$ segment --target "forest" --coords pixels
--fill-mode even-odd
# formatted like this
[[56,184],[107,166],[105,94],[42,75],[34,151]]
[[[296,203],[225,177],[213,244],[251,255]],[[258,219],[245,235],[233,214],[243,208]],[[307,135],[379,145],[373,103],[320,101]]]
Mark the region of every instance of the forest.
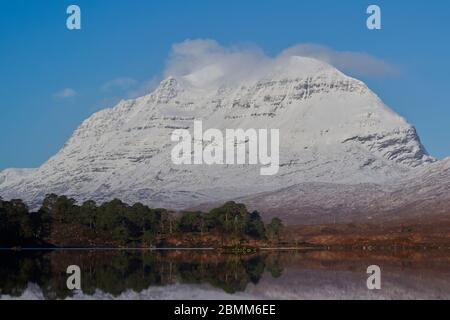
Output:
[[256,211],[249,212],[244,205],[231,201],[224,204],[207,212],[195,211],[173,212],[160,208],[151,208],[141,203],[129,205],[116,198],[98,205],[93,201],[89,200],[79,204],[73,199],[63,195],[47,194],[39,210],[31,213],[24,201],[17,199],[7,201],[0,199],[0,247],[4,248],[34,246],[47,246],[80,245],[85,247],[94,246],[116,246],[149,247],[165,246],[169,243],[179,243],[182,239],[197,243],[216,240],[221,245],[235,244],[244,241],[258,241],[277,242],[283,227],[282,221],[278,218],[274,218],[266,225],[262,220],[260,214]]

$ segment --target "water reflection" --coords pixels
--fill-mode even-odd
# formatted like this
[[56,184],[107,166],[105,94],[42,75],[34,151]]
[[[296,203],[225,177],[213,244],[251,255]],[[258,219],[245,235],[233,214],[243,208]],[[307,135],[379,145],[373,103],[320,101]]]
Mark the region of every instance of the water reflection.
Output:
[[130,289],[139,292],[151,286],[163,286],[180,282],[186,284],[198,284],[207,283],[230,294],[245,290],[248,283],[257,284],[265,270],[276,276],[281,275],[281,268],[274,260],[262,255],[246,256],[227,255],[193,251],[188,252],[108,251],[57,251],[48,253],[36,252],[0,252],[1,261],[0,268],[0,291],[1,295],[20,296],[28,287],[29,283],[37,284],[42,290],[46,299],[64,299],[74,294],[66,288],[66,267],[73,264],[81,266],[82,271],[82,289],[85,294],[93,294],[98,290],[116,296]]
[[[4,251],[0,253],[0,298],[32,298],[55,299],[78,298],[150,298],[155,299],[174,298],[199,299],[230,298],[250,299],[254,298],[271,299],[342,299],[429,298],[450,299],[450,255],[441,253],[412,252],[390,253],[333,252],[322,251],[300,252],[269,251],[247,256],[224,254],[212,251],[87,251],[18,252]],[[366,267],[376,263],[382,267],[382,291],[368,291],[365,284],[367,278]],[[74,292],[67,289],[66,284],[67,277],[66,268],[74,264],[82,268],[82,292]]]

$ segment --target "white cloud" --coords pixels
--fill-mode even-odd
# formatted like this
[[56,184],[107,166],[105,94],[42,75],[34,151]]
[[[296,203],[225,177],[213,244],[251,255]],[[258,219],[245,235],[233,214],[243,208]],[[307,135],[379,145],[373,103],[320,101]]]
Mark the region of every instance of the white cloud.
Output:
[[274,64],[282,61],[291,56],[301,56],[313,58],[329,63],[341,71],[352,76],[390,76],[396,73],[396,69],[391,65],[383,60],[366,53],[346,51],[338,51],[325,46],[314,44],[302,44],[293,46],[284,50],[275,57],[268,57],[260,48],[253,46],[237,46],[225,47],[210,39],[188,40],[181,43],[174,44],[166,66],[165,76],[172,76],[185,79],[190,83],[198,87],[213,86],[240,81],[247,79],[251,80],[260,76]]
[[[346,74],[357,77],[390,76],[396,74],[396,68],[385,61],[369,54],[360,52],[340,51],[318,44],[301,44],[290,47],[273,57],[266,55],[263,50],[253,45],[236,45],[226,47],[211,39],[196,39],[174,44],[167,60],[163,77],[173,76],[179,79],[185,79],[186,83],[198,88],[215,88],[219,86],[239,82],[256,80],[265,75],[276,64],[281,63],[291,56],[301,56],[315,58],[330,64]],[[157,87],[162,77],[156,76],[145,81],[138,81],[129,77],[119,77],[102,84],[101,89],[107,96],[101,103],[111,105],[123,98],[136,98],[148,94]],[[71,96],[70,90],[60,96]]]
[[65,99],[73,97],[77,95],[77,93],[74,89],[70,88],[66,88],[53,94],[53,97],[60,99]]
[[201,87],[210,86],[214,86],[248,78],[252,74],[264,67],[265,64],[270,62],[270,58],[265,55],[262,50],[254,46],[238,46],[226,47],[220,46],[215,40],[187,40],[181,43],[174,44],[166,66],[165,76],[188,77],[189,82]]
[[314,58],[329,63],[341,71],[356,76],[389,76],[394,75],[398,72],[396,68],[385,61],[369,54],[363,52],[339,51],[333,49],[322,45],[314,44],[301,44],[289,48],[283,51],[279,56],[291,56],[296,55]]
[[119,77],[112,80],[108,81],[101,86],[101,90],[104,91],[108,91],[116,89],[123,90],[128,89],[136,85],[137,83],[138,82],[134,79],[129,77]]

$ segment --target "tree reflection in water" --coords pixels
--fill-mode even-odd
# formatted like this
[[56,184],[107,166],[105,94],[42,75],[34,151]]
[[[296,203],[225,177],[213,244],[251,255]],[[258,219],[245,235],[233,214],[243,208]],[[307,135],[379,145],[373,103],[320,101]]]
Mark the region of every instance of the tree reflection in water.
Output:
[[67,277],[66,270],[69,265],[79,265],[82,271],[82,290],[84,294],[93,295],[97,290],[117,296],[128,290],[140,292],[152,286],[163,286],[177,283],[190,284],[201,284],[206,283],[230,293],[244,291],[249,283],[257,284],[266,270],[273,277],[280,277],[283,270],[275,256],[268,254],[245,256],[199,251],[182,252],[178,251],[85,251],[17,252],[5,251],[0,253],[0,294],[18,297],[28,288],[29,284],[34,284],[40,287],[46,299],[62,299],[73,296],[73,292],[67,289],[66,284]]

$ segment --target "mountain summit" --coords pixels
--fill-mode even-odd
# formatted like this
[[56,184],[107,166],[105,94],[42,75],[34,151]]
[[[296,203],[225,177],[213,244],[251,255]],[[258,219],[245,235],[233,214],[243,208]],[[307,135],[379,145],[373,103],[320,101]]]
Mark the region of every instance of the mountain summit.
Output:
[[[326,63],[310,58],[291,56],[268,63],[250,74],[236,78],[224,77],[226,71],[214,63],[189,74],[165,79],[153,93],[132,100],[122,101],[113,108],[97,112],[81,124],[61,150],[38,169],[14,173],[13,169],[0,173],[0,194],[5,198],[23,198],[33,204],[39,203],[47,193],[65,194],[79,200],[90,199],[102,201],[117,197],[129,202],[140,201],[153,206],[181,209],[205,202],[224,200],[237,197],[271,191],[306,182],[339,184],[382,183],[402,178],[414,169],[435,161],[424,149],[414,128],[390,109],[362,82],[347,76]],[[170,136],[175,129],[192,129],[195,120],[202,120],[204,129],[280,129],[280,167],[277,175],[268,177],[259,175],[259,165],[174,165],[171,160],[171,151],[174,145]],[[244,144],[249,141],[237,141]]]

